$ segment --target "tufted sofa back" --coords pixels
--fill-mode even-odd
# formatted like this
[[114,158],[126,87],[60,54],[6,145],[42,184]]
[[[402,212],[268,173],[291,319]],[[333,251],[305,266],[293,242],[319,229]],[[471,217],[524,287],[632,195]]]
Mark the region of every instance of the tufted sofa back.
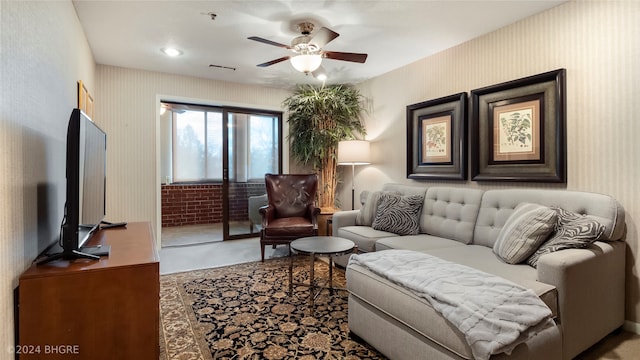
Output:
[[432,235],[452,239],[467,244],[471,243],[473,239],[474,228],[481,202],[483,191],[478,189],[455,188],[449,187],[429,187],[426,193],[420,220],[420,224],[421,232]]
[[585,192],[561,190],[521,189],[502,189],[498,190],[486,190],[483,195],[473,236],[473,244],[492,247],[495,242],[500,231],[518,203],[526,202],[535,203],[551,207],[559,207],[583,215],[590,215],[595,217],[599,222],[605,226],[605,232],[602,240],[618,240],[623,237],[625,228],[624,221],[624,210],[614,198],[601,194]]
[[579,214],[592,216],[605,226],[605,232],[601,240],[610,241],[623,239],[625,229],[625,211],[615,199],[607,195],[580,191],[533,189],[505,189],[485,190],[457,187],[436,186],[427,188],[423,187],[389,183],[384,185],[382,190],[397,192],[403,195],[424,195],[424,201],[420,218],[420,232],[426,234],[452,239],[465,244],[473,244],[492,247],[505,223],[518,204],[524,202],[535,203],[551,207],[559,207]]

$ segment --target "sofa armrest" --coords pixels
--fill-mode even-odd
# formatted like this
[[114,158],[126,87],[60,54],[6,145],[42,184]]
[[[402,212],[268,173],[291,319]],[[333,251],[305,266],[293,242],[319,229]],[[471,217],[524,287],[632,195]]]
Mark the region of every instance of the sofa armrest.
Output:
[[563,359],[569,359],[574,357],[624,323],[625,299],[625,243],[621,241],[612,242],[596,242],[586,249],[571,249],[559,251],[540,257],[537,268],[538,281],[556,286],[558,293],[558,308],[560,323],[563,329]]
[[352,226],[356,226],[356,218],[360,210],[348,210],[346,211],[340,211],[333,214],[332,219],[332,233],[337,237],[339,227]]

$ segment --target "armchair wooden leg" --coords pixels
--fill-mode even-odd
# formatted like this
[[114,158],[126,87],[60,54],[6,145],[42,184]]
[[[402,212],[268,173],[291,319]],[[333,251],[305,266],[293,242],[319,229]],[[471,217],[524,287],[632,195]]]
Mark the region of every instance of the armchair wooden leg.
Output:
[[261,262],[264,262],[265,244],[264,243],[261,243]]

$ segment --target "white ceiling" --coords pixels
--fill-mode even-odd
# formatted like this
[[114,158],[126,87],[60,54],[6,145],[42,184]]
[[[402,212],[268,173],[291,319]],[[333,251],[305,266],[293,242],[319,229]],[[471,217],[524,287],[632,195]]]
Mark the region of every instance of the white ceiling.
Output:
[[[287,49],[248,40],[248,36],[256,36],[287,45],[298,33],[295,25],[302,21],[312,21],[318,28],[323,26],[337,32],[341,35],[326,46],[324,50],[345,52],[368,53],[368,59],[364,64],[324,59],[323,64],[329,75],[328,83],[356,83],[374,77],[459,44],[560,4],[567,0],[511,0],[489,1],[479,0],[457,1],[362,0],[358,1],[333,0],[179,1],[112,1],[74,0],[73,2],[97,63],[211,79],[286,88],[302,83],[318,83],[314,78],[298,72],[286,61],[264,68],[255,67],[261,63],[290,54]],[[183,51],[183,55],[171,59],[160,51],[165,47],[175,47]],[[235,68],[235,70],[208,67],[211,64]],[[213,21],[208,13],[218,14]]]

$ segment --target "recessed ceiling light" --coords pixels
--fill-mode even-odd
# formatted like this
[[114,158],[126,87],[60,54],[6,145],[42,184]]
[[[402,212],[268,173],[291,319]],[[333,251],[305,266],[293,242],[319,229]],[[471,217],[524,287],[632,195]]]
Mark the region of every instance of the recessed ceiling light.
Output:
[[174,48],[164,48],[160,50],[165,54],[171,57],[175,57],[181,55],[182,53],[183,52],[179,50]]

